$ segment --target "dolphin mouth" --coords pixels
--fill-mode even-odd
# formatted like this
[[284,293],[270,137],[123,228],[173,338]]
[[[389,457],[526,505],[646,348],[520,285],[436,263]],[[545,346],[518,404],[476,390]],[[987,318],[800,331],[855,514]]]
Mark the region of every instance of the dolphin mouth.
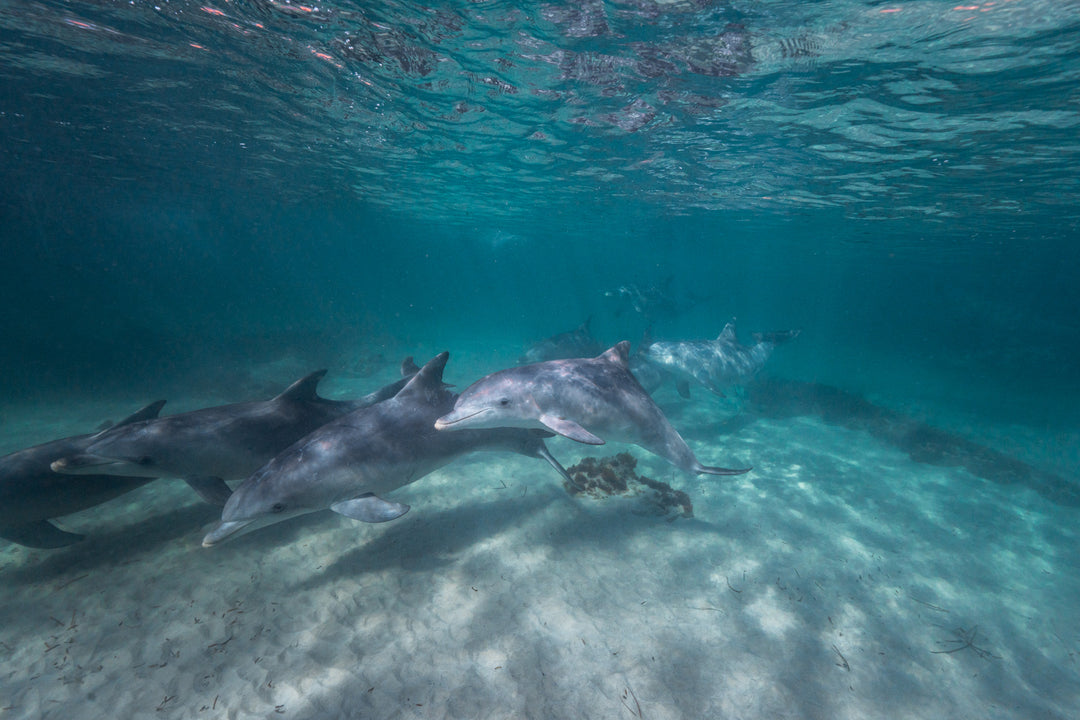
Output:
[[455,411],[441,417],[436,420],[434,426],[437,430],[452,429],[461,423],[484,413],[488,412],[488,407],[463,415],[458,415]]
[[254,522],[253,520],[242,520],[238,521],[221,521],[209,532],[205,536],[202,541],[202,547],[211,547],[235,536]]
[[88,454],[81,454],[58,459],[49,464],[52,471],[64,474],[100,474],[101,469],[113,469],[118,466],[131,465],[127,461]]

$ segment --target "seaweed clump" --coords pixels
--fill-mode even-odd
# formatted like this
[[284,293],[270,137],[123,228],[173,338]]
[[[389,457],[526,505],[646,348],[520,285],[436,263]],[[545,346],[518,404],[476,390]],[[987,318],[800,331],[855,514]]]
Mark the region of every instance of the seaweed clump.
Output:
[[629,453],[624,452],[612,457],[600,458],[587,457],[567,470],[573,482],[564,482],[564,487],[571,496],[585,495],[597,499],[615,495],[639,495],[650,507],[650,513],[662,515],[674,513],[669,521],[679,516],[693,518],[692,503],[687,493],[673,488],[666,483],[636,473],[637,460]]

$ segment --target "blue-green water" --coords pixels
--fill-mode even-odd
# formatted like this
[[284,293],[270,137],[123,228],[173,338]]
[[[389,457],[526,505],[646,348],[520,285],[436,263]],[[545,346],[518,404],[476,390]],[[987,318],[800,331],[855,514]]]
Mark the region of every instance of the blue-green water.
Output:
[[[40,2],[0,0],[0,429],[4,452],[80,431],[160,396],[190,408],[197,398],[262,398],[310,369],[327,366],[329,387],[368,390],[404,356],[452,351],[448,377],[460,386],[514,361],[528,342],[590,322],[601,341],[712,338],[734,316],[746,342],[752,330],[802,329],[767,366],[773,377],[828,384],[1077,483],[1080,455],[1080,2],[1040,0],[981,2],[601,2],[343,2]],[[676,306],[647,319],[608,295],[629,285],[664,287]],[[708,428],[688,427],[710,400],[698,392],[690,406],[667,394],[658,397],[689,440],[709,443]],[[1076,614],[1071,602],[1061,661],[1075,684]],[[1061,528],[1075,527],[1075,506],[1054,517]],[[78,418],[41,425],[69,405]]]

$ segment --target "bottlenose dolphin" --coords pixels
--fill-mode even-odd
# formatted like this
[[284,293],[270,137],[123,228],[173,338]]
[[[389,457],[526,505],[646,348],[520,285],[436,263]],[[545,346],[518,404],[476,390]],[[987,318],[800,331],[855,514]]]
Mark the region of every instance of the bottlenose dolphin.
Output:
[[678,393],[685,398],[689,398],[689,381],[694,380],[720,396],[726,387],[746,383],[759,372],[771,355],[775,346],[798,336],[799,330],[780,331],[754,334],[755,342],[753,346],[742,345],[736,338],[734,323],[728,323],[716,339],[705,341],[653,342],[642,349],[639,354],[646,362],[674,376]]
[[696,306],[708,298],[685,292],[683,298],[677,298],[671,290],[673,276],[668,275],[659,285],[650,285],[644,286],[633,284],[622,285],[615,290],[605,291],[604,295],[616,300],[615,316],[619,318],[628,307],[642,317],[650,327],[659,320],[674,318]]
[[522,364],[558,359],[564,359],[591,356],[603,351],[604,347],[592,335],[590,329],[591,317],[574,330],[563,332],[533,343],[519,359],[517,363]]
[[[51,464],[54,471],[71,474],[104,473],[137,477],[156,476],[190,478],[217,478],[221,483],[222,505],[230,492],[223,481],[246,478],[281,451],[317,428],[358,408],[375,404],[393,396],[407,381],[407,377],[355,401],[334,401],[317,396],[316,387],[327,370],[320,370],[296,381],[278,396],[268,401],[247,402],[207,408],[131,424],[107,434],[87,446],[83,452],[59,459]],[[402,375],[410,376],[417,369],[409,357],[402,366]]]
[[50,467],[52,462],[63,456],[80,452],[93,441],[119,428],[156,416],[166,401],[162,400],[145,407],[111,427],[100,432],[60,439],[14,452],[0,458],[0,537],[28,547],[39,548],[56,548],[72,544],[82,539],[82,535],[62,531],[48,520],[95,506],[150,482],[154,478],[146,477],[133,478],[114,475],[96,474],[80,477],[73,477],[54,473]]
[[564,468],[550,455],[539,433],[520,429],[474,430],[457,433],[438,433],[434,427],[435,420],[452,409],[457,396],[442,383],[442,373],[450,353],[443,352],[427,363],[394,398],[367,408],[359,409],[321,427],[274,458],[239,485],[223,509],[221,522],[204,537],[203,546],[212,546],[241,531],[276,523],[291,516],[327,509],[363,522],[383,522],[398,518],[409,510],[409,506],[382,499],[382,495],[415,481],[464,454],[475,451],[502,450],[545,459],[567,480],[573,482]]
[[442,416],[434,423],[438,430],[508,427],[545,428],[578,442],[599,445],[605,442],[595,432],[614,440],[634,443],[690,472],[723,475],[747,473],[751,468],[737,469],[703,466],[629,370],[629,342],[624,340],[595,358],[549,361],[511,368],[492,373],[469,386],[456,401],[453,411]]

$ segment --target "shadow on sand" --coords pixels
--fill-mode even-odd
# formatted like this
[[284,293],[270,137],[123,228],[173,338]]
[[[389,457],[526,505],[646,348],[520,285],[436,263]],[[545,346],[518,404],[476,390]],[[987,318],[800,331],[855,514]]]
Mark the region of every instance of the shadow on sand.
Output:
[[759,417],[782,418],[803,415],[820,416],[825,422],[851,429],[865,431],[880,440],[906,452],[914,461],[943,467],[961,467],[978,477],[998,484],[1026,486],[1053,502],[1065,506],[1080,507],[1080,487],[1061,476],[1040,470],[1018,460],[947,431],[936,428],[892,410],[875,405],[858,395],[832,386],[809,382],[763,378],[748,387],[748,409]]

